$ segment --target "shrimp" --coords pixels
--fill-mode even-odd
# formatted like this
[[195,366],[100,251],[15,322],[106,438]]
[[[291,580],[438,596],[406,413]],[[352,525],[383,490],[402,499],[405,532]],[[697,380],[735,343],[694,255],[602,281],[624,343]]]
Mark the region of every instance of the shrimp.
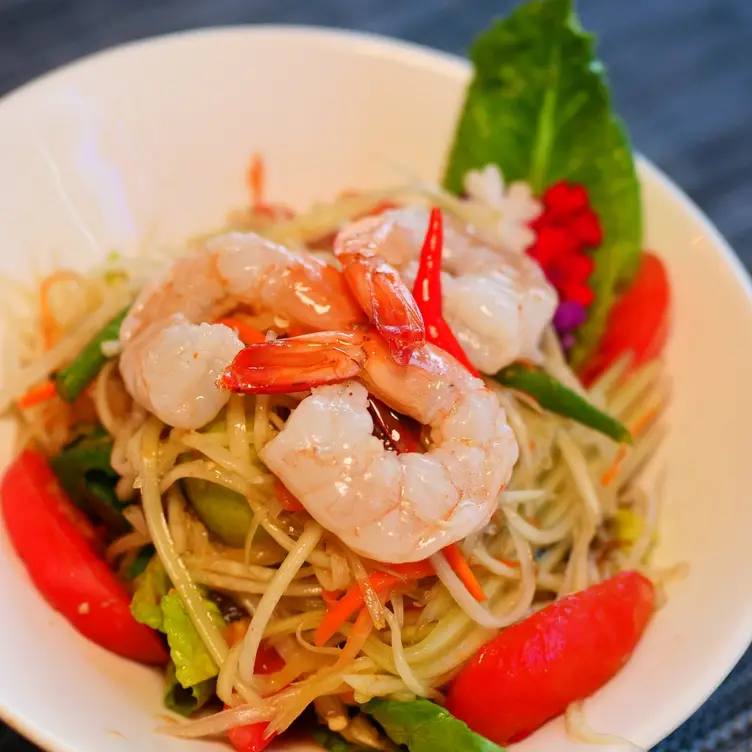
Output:
[[120,368],[126,387],[135,401],[169,425],[186,429],[198,428],[211,421],[228,401],[228,393],[216,387],[216,379],[243,346],[234,331],[223,325],[209,323],[239,306],[249,307],[254,313],[268,315],[268,323],[284,330],[292,325],[304,331],[318,331],[329,328],[348,329],[367,322],[364,313],[350,294],[341,272],[308,254],[298,255],[255,234],[230,233],[213,239],[197,252],[174,261],[160,278],[141,292],[121,327],[120,338],[123,344]]
[[351,291],[371,322],[389,345],[392,358],[401,365],[407,365],[414,350],[426,343],[424,322],[416,302],[395,268],[380,258],[378,245],[366,236],[354,236],[350,242],[340,243],[335,242],[334,253],[342,268],[344,276]]
[[[470,228],[445,215],[442,286],[444,317],[473,365],[482,372],[492,374],[517,359],[540,360],[539,344],[543,331],[551,322],[558,303],[557,295],[538,265],[526,255],[491,246]],[[335,252],[340,257],[346,256],[350,248],[368,248],[370,254],[397,269],[408,284],[412,285],[417,272],[419,255],[428,225],[428,211],[421,207],[407,207],[360,220],[343,228],[335,240]]]
[[[499,495],[509,481],[519,448],[502,407],[493,393],[451,356],[430,344],[415,349],[407,366],[398,365],[390,356],[388,345],[374,330],[348,333],[318,333],[252,346],[240,352],[218,383],[231,391],[261,394],[311,389],[276,436],[262,449],[262,459],[314,518],[356,552],[368,558],[391,563],[418,561],[486,526],[497,507]],[[430,445],[426,453],[408,452],[397,455],[372,435],[373,423],[367,407],[369,392],[396,410],[430,427]]]

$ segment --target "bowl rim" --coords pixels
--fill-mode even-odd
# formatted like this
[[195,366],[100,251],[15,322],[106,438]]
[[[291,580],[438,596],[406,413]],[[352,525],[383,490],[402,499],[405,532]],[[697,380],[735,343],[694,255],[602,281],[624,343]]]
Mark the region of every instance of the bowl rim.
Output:
[[[41,89],[91,66],[115,57],[137,55],[141,50],[165,46],[190,44],[195,40],[229,36],[249,39],[270,36],[298,37],[340,47],[353,52],[364,51],[388,57],[403,64],[428,70],[438,76],[468,81],[472,68],[467,58],[413,42],[377,33],[325,26],[276,23],[208,26],[139,38],[90,53],[44,73],[4,94],[0,99],[0,120],[6,111]],[[752,277],[730,245],[702,209],[661,169],[639,152],[635,150],[640,178],[656,184],[680,206],[685,214],[694,221],[733,276],[752,308]],[[752,642],[752,611],[747,624],[741,623],[732,634],[737,639],[725,641],[721,653],[724,661],[716,661],[712,678],[696,696],[696,700],[681,713],[653,726],[658,736],[656,743],[664,739],[693,715],[717,689],[743,656]],[[0,721],[41,748],[54,752],[73,751],[66,742],[47,735],[42,727],[16,715],[11,708],[0,705]]]

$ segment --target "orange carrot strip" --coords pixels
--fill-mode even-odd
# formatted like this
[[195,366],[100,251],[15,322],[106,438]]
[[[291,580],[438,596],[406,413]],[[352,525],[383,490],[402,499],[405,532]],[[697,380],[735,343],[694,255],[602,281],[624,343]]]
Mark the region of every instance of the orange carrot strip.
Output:
[[225,317],[216,321],[217,324],[222,324],[236,331],[237,335],[243,343],[247,345],[263,343],[266,341],[266,336],[254,327],[244,321],[231,317]]
[[252,206],[262,204],[263,200],[265,177],[265,166],[263,160],[258,153],[252,155],[247,172],[247,182]]
[[[314,637],[314,641],[317,646],[323,646],[352,615],[364,606],[365,601],[359,584],[355,584],[349,588],[343,596],[330,607],[326,615],[316,630]],[[435,574],[430,562],[425,561],[412,564],[389,565],[395,573],[379,571],[373,572],[369,577],[370,586],[377,595],[387,595],[393,588],[410,580],[415,580]]]
[[660,414],[660,409],[653,409],[644,413],[636,418],[629,428],[630,434],[634,437],[639,436],[653,421],[657,419]]
[[[652,409],[638,416],[628,428],[630,435],[636,438],[648,428],[653,421],[657,419],[660,414],[660,409]],[[602,486],[606,486],[613,482],[618,474],[627,455],[626,449],[622,446],[617,453],[612,463],[603,474],[600,481]]]
[[343,666],[356,658],[365,644],[374,626],[367,608],[363,607],[360,611],[354,624],[353,629],[348,639],[337,660],[336,666]]
[[441,551],[449,564],[462,582],[475,599],[481,602],[486,601],[487,597],[484,592],[479,582],[456,544],[450,544]]
[[342,596],[345,591],[341,590],[335,590],[331,591],[322,589],[322,598],[327,605],[330,606],[335,605]]
[[244,638],[249,626],[249,620],[245,619],[230,622],[225,629],[225,639],[229,646],[231,647]]
[[57,393],[54,381],[50,380],[30,389],[16,401],[18,406],[23,409],[31,408],[54,397]]
[[617,453],[612,463],[603,474],[600,480],[601,485],[606,486],[613,482],[619,471],[623,462],[626,458],[626,451],[624,447],[621,447]]
[[59,333],[59,325],[55,320],[50,310],[49,301],[49,293],[53,285],[61,281],[70,280],[78,281],[81,277],[73,271],[65,270],[58,270],[47,277],[41,282],[39,290],[40,310],[40,324],[44,342],[47,349],[51,347]]

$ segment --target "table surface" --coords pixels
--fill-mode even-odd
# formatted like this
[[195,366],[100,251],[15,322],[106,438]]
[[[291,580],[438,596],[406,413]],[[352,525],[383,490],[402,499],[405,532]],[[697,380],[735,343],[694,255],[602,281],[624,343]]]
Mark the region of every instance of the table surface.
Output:
[[[665,171],[698,203],[724,234],[749,270],[752,260],[752,0],[578,0],[584,26],[598,34],[601,54],[608,68],[618,109],[628,124],[636,147]],[[399,37],[463,55],[473,37],[495,16],[514,6],[511,0],[217,0],[0,0],[0,95],[53,68],[100,49],[138,38],[201,26],[246,23],[296,23],[354,28]],[[743,660],[706,706],[655,750],[662,752],[728,752],[752,749],[752,651]],[[32,752],[33,747],[8,731],[0,741],[0,752]]]

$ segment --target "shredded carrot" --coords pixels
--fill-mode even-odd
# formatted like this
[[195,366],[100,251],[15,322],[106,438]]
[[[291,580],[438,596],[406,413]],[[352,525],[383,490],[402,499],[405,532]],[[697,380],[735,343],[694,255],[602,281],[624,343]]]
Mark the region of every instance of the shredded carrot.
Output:
[[367,608],[362,607],[357,617],[350,635],[336,662],[336,667],[340,667],[345,665],[353,660],[355,660],[365,644],[374,626]]
[[341,590],[335,590],[331,591],[322,589],[322,598],[328,607],[329,606],[336,604],[340,598],[341,598],[345,591]]
[[520,562],[517,560],[500,559],[499,561],[506,566],[516,568],[520,566]]
[[660,409],[652,409],[637,417],[633,422],[629,428],[630,434],[634,437],[639,436],[660,414]]
[[249,626],[249,620],[243,619],[229,623],[225,630],[225,639],[229,646],[231,647],[244,638]]
[[239,319],[232,317],[225,317],[216,321],[217,324],[222,324],[236,331],[237,335],[243,343],[247,345],[263,343],[266,341],[266,336],[261,332],[251,325]]
[[263,199],[265,178],[265,166],[262,158],[258,153],[254,153],[251,158],[247,173],[247,183],[250,195],[251,202],[251,206],[255,207],[263,203]]
[[39,385],[34,387],[29,390],[17,400],[18,406],[23,409],[30,408],[47,401],[57,395],[56,387],[54,381],[48,380]]
[[449,564],[462,582],[475,599],[481,602],[486,601],[487,597],[469,565],[463,556],[459,548],[456,544],[450,544],[441,551]]
[[[602,486],[608,486],[615,480],[627,455],[627,451],[625,447],[621,447],[617,453],[612,463],[603,474],[600,481]],[[630,434],[636,438],[660,415],[660,409],[651,409],[637,417],[628,428]]]
[[[330,606],[326,615],[316,630],[314,637],[314,641],[317,646],[323,646],[354,613],[363,607],[365,603],[362,591],[358,583],[349,588],[342,597]],[[391,572],[377,571],[370,574],[368,580],[371,588],[378,595],[386,595],[395,587],[411,580],[415,580],[434,574],[433,566],[427,561],[412,564],[390,565]]]
[[601,485],[608,486],[616,478],[627,455],[626,449],[622,446],[617,452],[615,457],[612,463],[603,474],[600,480]]

